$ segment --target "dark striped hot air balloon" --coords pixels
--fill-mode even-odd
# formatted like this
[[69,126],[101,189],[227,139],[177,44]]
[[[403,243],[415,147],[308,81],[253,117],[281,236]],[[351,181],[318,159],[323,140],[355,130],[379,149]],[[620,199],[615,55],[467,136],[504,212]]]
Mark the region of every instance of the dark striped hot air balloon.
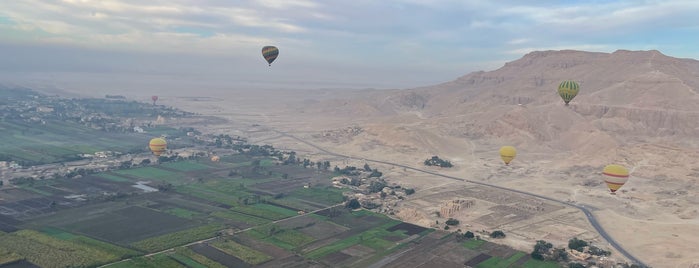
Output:
[[571,100],[577,95],[579,91],[579,86],[576,82],[569,80],[560,83],[557,90],[560,96],[564,101],[567,106]]
[[629,171],[624,167],[619,165],[611,164],[606,166],[603,170],[604,180],[612,194],[613,194],[621,187],[625,184],[629,177]]
[[271,64],[277,57],[279,53],[279,51],[277,47],[273,46],[264,46],[262,49],[262,54],[265,60],[268,62],[269,66],[271,66]]

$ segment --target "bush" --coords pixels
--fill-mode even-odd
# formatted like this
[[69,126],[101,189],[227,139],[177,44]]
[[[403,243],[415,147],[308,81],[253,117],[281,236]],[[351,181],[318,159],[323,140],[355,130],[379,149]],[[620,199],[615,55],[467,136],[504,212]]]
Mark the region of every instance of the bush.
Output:
[[429,166],[433,166],[446,167],[448,168],[454,166],[447,160],[443,160],[441,159],[437,156],[432,156],[431,158],[424,161],[424,165]]
[[499,230],[495,230],[497,231],[493,231],[490,235],[491,238],[504,238],[506,236],[504,232]]
[[410,195],[415,193],[415,190],[411,188],[408,188],[404,189],[404,191],[406,195]]
[[458,225],[459,223],[459,221],[458,220],[453,218],[449,218],[445,223],[448,225]]
[[575,237],[571,239],[570,239],[568,244],[568,248],[574,250],[581,252],[583,252],[585,246],[588,246],[588,243],[586,241],[578,239],[579,238]]
[[350,208],[351,209],[356,209],[360,207],[361,207],[361,205],[358,201],[357,199],[352,199],[347,203],[346,207]]
[[470,232],[472,231],[466,231],[468,232],[464,233],[464,237],[468,239],[471,239],[475,237],[474,233]]

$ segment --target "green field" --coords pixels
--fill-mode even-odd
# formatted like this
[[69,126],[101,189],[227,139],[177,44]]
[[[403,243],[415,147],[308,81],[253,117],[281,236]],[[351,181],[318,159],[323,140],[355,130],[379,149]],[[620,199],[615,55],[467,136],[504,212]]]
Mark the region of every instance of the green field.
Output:
[[96,176],[109,180],[117,182],[128,182],[129,180],[129,179],[116,175],[114,175],[106,173],[99,173],[101,174],[96,174]]
[[204,170],[211,169],[211,167],[207,165],[191,161],[178,161],[176,162],[171,162],[165,163],[161,165],[162,167],[174,169],[180,171],[191,171]]
[[506,259],[504,259],[497,257],[492,257],[486,261],[482,262],[477,265],[477,268],[507,268],[523,257],[525,257],[527,254],[523,252],[517,252],[517,253],[510,257]]
[[50,120],[45,124],[30,123],[19,120],[2,120],[0,126],[0,156],[6,156],[11,160],[32,165],[59,162],[69,160],[76,160],[78,154],[92,154],[98,151],[117,151],[124,152],[136,150],[145,151],[145,145],[148,137],[144,135],[113,133],[108,133],[90,128],[73,122],[63,121],[59,122]]
[[157,180],[165,181],[171,183],[175,183],[179,182],[182,177],[182,174],[160,169],[156,167],[144,167],[140,168],[137,168],[121,170],[115,172],[115,173],[123,175],[131,176],[146,180],[152,179]]
[[224,227],[220,224],[210,224],[208,225],[202,226],[189,229],[182,231],[171,233],[147,239],[133,243],[132,246],[141,250],[148,252],[154,252],[178,246],[191,242],[216,236],[215,233]]
[[469,239],[469,240],[464,241],[462,245],[467,248],[470,249],[477,249],[483,244],[487,242],[485,240]]
[[113,252],[88,239],[84,240],[63,240],[32,230],[22,230],[16,232],[0,236],[0,251],[5,251],[14,252],[32,262],[40,266],[45,267],[92,266],[117,260],[123,257],[118,251]]
[[224,219],[228,219],[236,222],[243,223],[250,225],[259,225],[268,223],[272,220],[269,220],[253,216],[247,215],[232,211],[217,211],[210,214],[213,216]]
[[249,264],[256,265],[267,261],[272,259],[272,257],[256,250],[247,247],[235,242],[231,240],[219,240],[211,244],[211,245],[228,254],[236,257],[240,259]]

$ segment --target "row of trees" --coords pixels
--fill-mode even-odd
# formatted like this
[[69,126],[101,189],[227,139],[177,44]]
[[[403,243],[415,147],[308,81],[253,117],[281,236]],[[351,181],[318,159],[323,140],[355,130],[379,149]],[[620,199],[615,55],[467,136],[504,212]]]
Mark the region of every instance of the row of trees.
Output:
[[432,156],[431,158],[424,161],[424,165],[429,166],[433,166],[444,167],[449,168],[453,166],[451,162],[450,161],[441,159],[437,156]]

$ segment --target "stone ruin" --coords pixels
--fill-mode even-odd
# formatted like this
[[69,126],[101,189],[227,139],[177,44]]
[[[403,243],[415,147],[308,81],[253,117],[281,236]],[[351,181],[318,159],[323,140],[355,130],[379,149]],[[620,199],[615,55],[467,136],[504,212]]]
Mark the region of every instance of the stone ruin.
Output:
[[442,204],[440,208],[440,216],[445,218],[449,218],[452,217],[463,208],[470,208],[474,206],[475,204],[475,200],[467,200],[457,199],[459,200],[454,200],[448,201]]

